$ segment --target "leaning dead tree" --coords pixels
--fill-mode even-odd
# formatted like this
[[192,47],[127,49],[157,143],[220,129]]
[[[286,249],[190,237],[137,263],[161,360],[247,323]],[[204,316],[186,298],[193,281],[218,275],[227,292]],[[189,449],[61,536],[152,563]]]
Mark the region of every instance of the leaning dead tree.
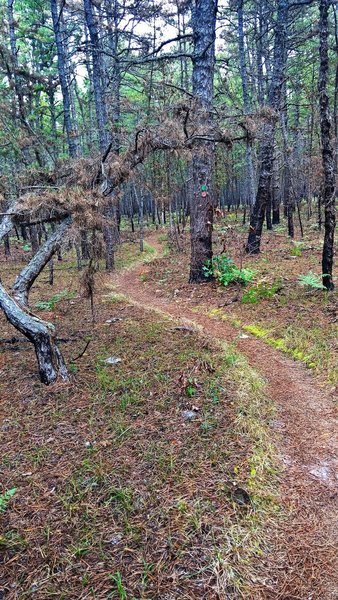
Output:
[[29,291],[37,277],[59,247],[64,237],[72,222],[70,217],[66,217],[61,223],[55,232],[47,239],[45,243],[38,251],[26,267],[21,272],[17,277],[13,286],[13,295],[16,301],[22,306],[27,306],[28,302],[28,297]]
[[[57,230],[46,242],[18,276],[13,287],[13,297],[6,290],[0,283],[0,307],[3,311],[8,321],[34,345],[41,381],[47,385],[56,381],[58,377],[64,380],[68,380],[68,372],[60,350],[56,342],[56,331],[54,325],[31,314],[27,308],[29,290],[37,277],[56,250],[67,230],[71,225],[71,218],[68,217],[62,222]],[[21,215],[21,209],[14,206],[6,216],[0,226],[0,240],[13,229],[14,220],[17,216],[16,209]]]
[[0,284],[0,306],[9,322],[33,344],[37,358],[41,382],[49,385],[58,379],[67,380],[69,376],[62,354],[56,342],[56,330],[54,326],[32,314],[29,309],[29,292],[36,279],[61,245],[71,239],[75,241],[83,231],[90,229],[104,231],[106,224],[106,207],[110,205],[112,194],[116,188],[129,178],[137,166],[143,163],[150,154],[156,151],[186,152],[190,156],[192,149],[201,142],[230,144],[234,141],[243,140],[243,135],[231,137],[228,131],[223,131],[216,126],[198,129],[193,117],[194,105],[177,107],[177,116],[171,120],[164,118],[157,127],[138,130],[133,142],[124,155],[113,154],[111,143],[100,159],[76,159],[59,164],[55,172],[39,175],[41,179],[36,191],[24,194],[7,212],[0,225],[0,240],[16,227],[53,224],[54,229],[28,263],[18,275],[10,293]]
[[42,320],[30,314],[26,311],[9,295],[0,283],[0,307],[3,311],[8,321],[30,341],[34,346],[38,363],[40,379],[43,383],[48,385],[56,381],[58,377],[64,380],[68,380],[68,372],[64,360],[55,340],[56,334],[55,328],[52,324]]

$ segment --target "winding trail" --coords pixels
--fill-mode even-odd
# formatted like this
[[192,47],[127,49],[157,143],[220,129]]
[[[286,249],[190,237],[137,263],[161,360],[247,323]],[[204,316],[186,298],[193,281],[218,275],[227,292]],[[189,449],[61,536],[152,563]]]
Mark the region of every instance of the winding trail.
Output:
[[[266,598],[275,598],[315,600],[338,600],[338,419],[332,394],[317,383],[308,369],[295,362],[279,351],[250,335],[241,338],[237,330],[228,323],[194,311],[172,300],[158,297],[149,284],[141,281],[140,274],[144,269],[144,264],[120,272],[114,276],[114,288],[125,295],[130,302],[148,310],[160,313],[197,328],[204,333],[218,339],[235,344],[237,348],[246,358],[249,364],[263,376],[266,382],[266,392],[276,405],[277,417],[272,428],[272,435],[283,466],[281,477],[281,498],[290,515],[290,520],[282,525],[275,537],[276,547],[283,542],[284,552],[276,579],[276,587],[272,586]],[[157,250],[154,259],[163,255],[163,247],[154,235],[146,240]],[[309,578],[310,571],[314,581],[302,581],[302,577]],[[299,595],[298,589],[304,589],[305,595]]]

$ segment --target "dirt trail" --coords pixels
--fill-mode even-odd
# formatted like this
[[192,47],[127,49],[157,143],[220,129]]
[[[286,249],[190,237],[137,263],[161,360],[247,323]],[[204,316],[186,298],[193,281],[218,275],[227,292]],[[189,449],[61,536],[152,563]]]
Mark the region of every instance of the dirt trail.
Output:
[[[276,405],[277,415],[272,431],[283,466],[281,480],[281,494],[284,505],[291,509],[291,519],[276,535],[276,545],[283,536],[284,546],[284,564],[274,566],[282,571],[276,578],[276,585],[266,597],[271,598],[331,599],[338,599],[338,420],[333,398],[330,392],[320,387],[307,369],[253,336],[241,337],[238,331],[227,323],[195,312],[173,300],[158,297],[149,284],[141,281],[140,274],[145,267],[141,265],[119,273],[114,279],[114,287],[127,296],[130,301],[148,310],[159,311],[177,320],[189,321],[210,336],[233,343],[249,362],[265,379],[267,393]],[[148,241],[156,250],[159,257],[162,253],[162,246],[153,235]],[[309,581],[312,572],[313,582]]]

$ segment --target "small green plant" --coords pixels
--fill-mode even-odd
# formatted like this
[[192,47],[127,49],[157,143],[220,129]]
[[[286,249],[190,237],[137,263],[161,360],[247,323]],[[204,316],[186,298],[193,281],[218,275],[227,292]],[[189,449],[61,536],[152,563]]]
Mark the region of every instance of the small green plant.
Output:
[[212,276],[216,278],[219,283],[225,287],[230,283],[238,283],[245,285],[254,279],[255,272],[253,270],[246,268],[239,268],[230,258],[225,255],[218,255],[207,261],[203,269],[205,277],[209,277]]
[[186,395],[190,398],[191,398],[195,395],[196,391],[196,388],[194,380],[192,378],[188,378],[188,381],[185,390]]
[[40,310],[54,310],[55,307],[57,303],[63,300],[66,300],[71,299],[75,297],[75,293],[73,292],[69,292],[67,289],[63,291],[56,294],[49,300],[45,301],[41,301],[35,304],[35,308],[39,309]]
[[300,242],[294,241],[290,251],[290,256],[297,257],[303,256],[302,255],[302,250],[301,245],[302,247],[302,242]]
[[76,557],[76,558],[80,558],[87,555],[90,549],[90,548],[89,544],[87,540],[85,540],[77,545],[72,546],[71,551],[72,549],[72,555]]
[[28,543],[16,530],[12,529],[7,531],[0,535],[0,548],[3,547],[17,551],[22,550],[27,547]]
[[310,271],[306,274],[300,275],[298,279],[300,285],[308,287],[314,289],[325,289],[325,286],[322,284],[321,277],[311,271]]
[[263,281],[258,282],[255,286],[248,289],[243,295],[241,299],[241,303],[248,303],[255,304],[259,302],[260,300],[273,297],[281,288],[281,280],[277,279],[271,284],[267,282]]
[[142,559],[143,565],[143,572],[141,575],[141,584],[145,589],[148,583],[149,577],[154,568],[154,564],[152,563],[148,563],[144,558]]
[[[119,571],[110,576],[110,579],[114,582],[115,586],[115,588],[114,593],[115,591],[120,599],[121,600],[127,600],[127,594],[124,585],[123,585],[121,573]],[[109,596],[110,597],[114,596],[112,592]]]
[[16,492],[16,488],[12,488],[4,492],[4,494],[0,495],[0,513],[4,513],[11,499],[14,495]]
[[114,504],[117,507],[124,511],[129,512],[133,511],[133,497],[132,493],[129,489],[117,488],[110,488],[108,496],[106,502],[106,506]]

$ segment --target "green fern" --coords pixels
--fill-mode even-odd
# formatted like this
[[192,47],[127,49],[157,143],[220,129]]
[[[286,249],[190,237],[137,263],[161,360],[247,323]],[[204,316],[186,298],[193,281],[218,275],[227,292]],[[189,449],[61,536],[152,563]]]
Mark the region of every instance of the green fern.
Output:
[[294,241],[290,251],[290,255],[294,257],[298,257],[302,256],[302,244],[304,243],[300,242]]
[[300,285],[309,287],[313,289],[326,289],[321,280],[321,277],[311,271],[310,271],[306,274],[300,275],[298,279]]

